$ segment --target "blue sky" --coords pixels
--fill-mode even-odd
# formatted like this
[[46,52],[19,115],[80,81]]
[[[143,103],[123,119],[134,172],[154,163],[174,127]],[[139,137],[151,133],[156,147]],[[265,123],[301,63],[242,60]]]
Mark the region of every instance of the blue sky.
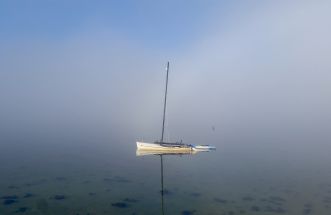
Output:
[[97,31],[101,28],[111,30],[119,35],[156,48],[172,47],[173,48],[187,44],[198,38],[206,29],[209,23],[216,14],[225,16],[229,10],[230,6],[227,1],[200,1],[196,0],[192,1],[131,1],[126,0],[122,1],[1,1],[0,6],[0,16],[1,38],[43,38],[56,40],[65,38],[83,31]]

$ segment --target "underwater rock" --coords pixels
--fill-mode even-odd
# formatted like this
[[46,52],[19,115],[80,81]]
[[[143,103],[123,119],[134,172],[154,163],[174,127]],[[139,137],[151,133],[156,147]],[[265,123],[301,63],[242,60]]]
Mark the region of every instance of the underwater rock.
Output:
[[9,187],[8,185],[8,189],[19,189],[19,187],[14,185],[10,185]]
[[115,202],[117,203],[112,203],[113,208],[114,207],[121,208],[127,208],[130,206],[126,203],[122,202]]
[[15,212],[16,213],[24,213],[30,208],[26,207],[22,207],[18,208]]
[[228,215],[234,215],[236,213],[233,211],[228,211]]
[[3,205],[9,205],[19,202],[17,200],[13,199],[7,199],[3,201]]
[[247,211],[240,209],[242,210],[239,210],[240,215],[241,214],[245,214],[246,212]]
[[215,201],[219,203],[226,204],[227,202],[227,200],[219,198],[214,198],[214,202]]
[[89,192],[88,195],[91,196],[95,196],[97,194],[94,192]]
[[195,210],[185,210],[180,213],[183,215],[192,215],[197,211]]

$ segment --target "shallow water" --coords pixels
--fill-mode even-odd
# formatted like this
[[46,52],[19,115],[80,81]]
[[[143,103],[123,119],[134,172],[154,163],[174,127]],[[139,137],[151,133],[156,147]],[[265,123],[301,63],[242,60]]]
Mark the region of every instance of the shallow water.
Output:
[[179,214],[187,215],[212,214],[230,215],[241,214],[311,214],[326,215],[331,214],[331,173],[327,156],[319,159],[316,151],[307,154],[286,148],[282,145],[276,150],[274,145],[252,144],[248,147],[241,144],[227,144],[223,142],[209,143],[217,146],[217,151],[179,156],[163,156],[163,187],[163,200],[161,193],[161,158],[156,155],[137,157],[134,135],[126,136],[116,136],[103,132],[90,134],[83,133],[72,135],[51,135],[8,137],[1,139],[0,166],[1,171],[0,184],[0,214],[83,214]]

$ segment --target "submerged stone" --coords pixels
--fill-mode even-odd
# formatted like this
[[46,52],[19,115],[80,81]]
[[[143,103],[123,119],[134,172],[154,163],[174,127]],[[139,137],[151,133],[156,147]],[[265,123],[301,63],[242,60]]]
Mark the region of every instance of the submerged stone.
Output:
[[19,189],[19,187],[14,185],[11,185],[7,187],[10,189]]
[[93,196],[97,194],[94,192],[89,192],[88,195],[91,196]]
[[123,202],[115,202],[117,203],[112,203],[113,208],[114,207],[121,208],[128,208],[129,206],[127,203]]
[[3,205],[9,205],[19,202],[15,199],[6,199],[3,201]]

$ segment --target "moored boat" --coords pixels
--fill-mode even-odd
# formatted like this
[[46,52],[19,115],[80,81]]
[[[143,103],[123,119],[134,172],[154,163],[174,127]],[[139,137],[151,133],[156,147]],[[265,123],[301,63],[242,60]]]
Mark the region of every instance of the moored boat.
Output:
[[149,142],[144,142],[138,141],[136,142],[138,150],[142,149],[143,150],[149,150],[168,151],[181,152],[200,151],[204,151],[215,150],[216,148],[212,146],[206,145],[199,145],[195,146],[190,144],[185,144],[181,142],[165,142],[164,139],[165,116],[166,111],[167,97],[168,82],[169,68],[169,62],[167,62],[166,72],[166,81],[165,94],[164,101],[163,118],[161,138],[160,141],[156,141],[151,143]]

